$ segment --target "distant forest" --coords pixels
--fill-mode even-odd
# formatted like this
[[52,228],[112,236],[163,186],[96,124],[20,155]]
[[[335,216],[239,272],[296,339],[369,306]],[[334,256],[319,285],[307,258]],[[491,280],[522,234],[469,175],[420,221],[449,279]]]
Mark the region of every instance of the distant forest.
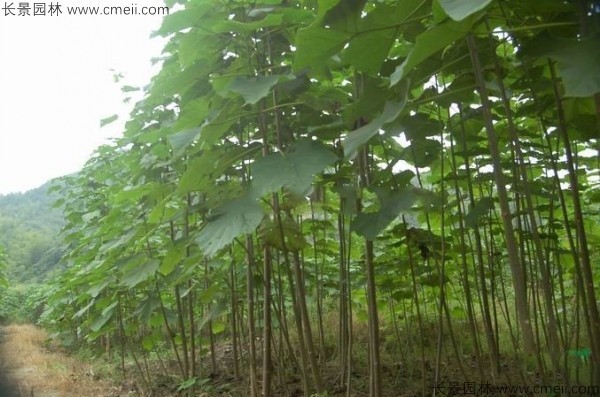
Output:
[[39,282],[45,280],[56,267],[62,255],[58,235],[65,222],[60,209],[52,208],[56,197],[46,193],[51,183],[47,183],[40,187],[23,193],[14,193],[6,195],[0,195],[0,245],[3,249],[7,266],[7,275],[12,282],[21,283]]

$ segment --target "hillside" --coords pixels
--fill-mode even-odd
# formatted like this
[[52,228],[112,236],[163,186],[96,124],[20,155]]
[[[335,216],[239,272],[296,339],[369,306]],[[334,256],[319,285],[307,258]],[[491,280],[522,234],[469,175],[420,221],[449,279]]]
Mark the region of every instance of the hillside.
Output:
[[18,282],[27,283],[43,281],[55,267],[62,254],[59,243],[58,234],[64,223],[61,211],[51,207],[56,198],[47,193],[50,183],[23,193],[16,193],[5,195],[0,195],[0,246],[4,248],[7,264],[8,279]]

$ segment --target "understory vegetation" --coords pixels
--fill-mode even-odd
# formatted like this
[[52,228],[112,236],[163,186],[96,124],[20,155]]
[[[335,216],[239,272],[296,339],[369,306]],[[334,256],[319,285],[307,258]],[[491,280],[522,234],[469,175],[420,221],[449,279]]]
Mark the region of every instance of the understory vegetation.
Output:
[[114,363],[141,395],[330,396],[401,396],[464,393],[467,387],[480,387],[559,385],[598,394],[600,382],[600,265],[600,4],[595,1],[439,0],[199,0],[176,3],[156,33],[168,40],[160,59],[162,68],[147,87],[123,86],[123,92],[142,91],[145,98],[136,104],[121,139],[99,148],[80,173],[60,179],[53,189],[64,212],[63,246],[65,271],[53,279],[40,321],[65,346],[90,352]]
[[17,322],[35,323],[43,312],[50,288],[46,282],[61,271],[60,261],[63,254],[59,232],[65,223],[61,211],[52,207],[57,197],[47,193],[50,184],[48,183],[24,193],[16,193],[0,196],[0,323]]

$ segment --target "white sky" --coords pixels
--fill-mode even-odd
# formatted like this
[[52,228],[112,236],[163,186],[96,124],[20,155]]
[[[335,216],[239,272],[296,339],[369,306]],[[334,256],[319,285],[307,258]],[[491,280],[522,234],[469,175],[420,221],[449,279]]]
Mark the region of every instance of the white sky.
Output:
[[[135,86],[147,85],[157,69],[151,65],[150,58],[159,56],[165,41],[159,38],[149,38],[152,31],[158,29],[162,20],[162,16],[122,15],[86,16],[82,15],[36,16],[5,16],[5,12],[0,6],[0,194],[22,191],[37,187],[50,179],[77,171],[82,167],[95,148],[108,138],[119,136],[133,103],[124,104],[123,100],[126,96],[119,88],[125,84]],[[59,1],[64,11],[66,6],[124,6],[134,4],[116,0],[110,4],[104,1],[95,3],[72,0]],[[101,129],[99,121],[116,113],[120,114],[119,120]],[[138,0],[138,6],[163,6],[162,0]],[[116,71],[126,77],[119,83],[114,83],[113,76]]]

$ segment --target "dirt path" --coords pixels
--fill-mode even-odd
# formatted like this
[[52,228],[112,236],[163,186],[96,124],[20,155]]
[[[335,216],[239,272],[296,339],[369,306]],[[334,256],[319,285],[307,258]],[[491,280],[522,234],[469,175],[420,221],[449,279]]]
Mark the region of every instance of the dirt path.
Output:
[[0,327],[0,397],[108,397],[119,396],[119,392],[106,381],[95,379],[92,366],[88,363],[83,363],[58,351],[48,350],[46,346],[47,335],[44,331],[32,325],[10,325],[5,327]]
[[[13,385],[9,382],[8,375],[8,370],[6,361],[0,355],[0,397],[14,397],[18,396],[18,395]],[[0,331],[0,347],[2,344],[4,335],[1,328]]]

